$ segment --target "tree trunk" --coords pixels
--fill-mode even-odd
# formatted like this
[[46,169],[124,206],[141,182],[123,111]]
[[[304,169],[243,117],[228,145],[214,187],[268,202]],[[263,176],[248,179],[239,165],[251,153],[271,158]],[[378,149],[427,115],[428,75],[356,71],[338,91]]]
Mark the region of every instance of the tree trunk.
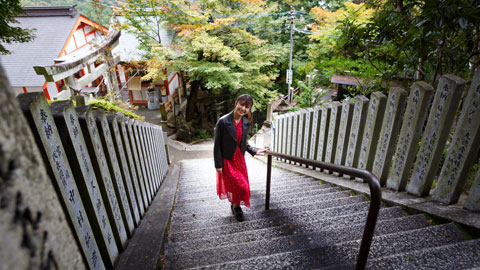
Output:
[[187,102],[186,114],[185,118],[187,122],[189,122],[193,119],[194,119],[195,112],[195,108],[197,104],[197,99],[201,84],[201,81],[197,80],[194,80],[191,85],[190,94],[188,95]]

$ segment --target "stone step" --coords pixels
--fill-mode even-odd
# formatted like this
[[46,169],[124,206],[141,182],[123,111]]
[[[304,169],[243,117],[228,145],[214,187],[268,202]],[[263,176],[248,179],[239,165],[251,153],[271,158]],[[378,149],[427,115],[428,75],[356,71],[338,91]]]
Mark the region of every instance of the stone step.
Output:
[[[277,197],[271,197],[271,201],[272,207],[280,208],[284,206],[293,205],[308,202],[315,202],[334,199],[348,197],[352,196],[349,191],[338,191],[324,194],[317,194],[312,196],[300,197],[302,196],[292,198],[291,196],[284,195],[283,197],[275,196]],[[194,214],[219,210],[224,207],[215,206],[208,208],[201,205],[191,206],[178,209],[174,209],[174,212],[180,215],[185,214]],[[257,203],[253,209],[258,209],[264,202],[264,200],[256,200],[255,202]],[[228,204],[228,210],[230,207]],[[247,208],[246,206],[242,208]]]
[[[289,175],[273,174],[271,177],[271,183],[276,183],[280,184],[287,183],[294,181],[302,182],[309,181],[316,181],[315,179],[309,176],[301,175]],[[180,188],[184,188],[195,187],[200,188],[208,186],[216,186],[216,175],[212,181],[204,182],[206,181],[200,181],[200,179],[188,179],[181,177],[178,185]],[[249,182],[257,184],[266,184],[266,175],[261,177],[249,177]]]
[[[369,269],[389,270],[404,269],[417,269],[421,270],[434,269],[439,270],[462,269],[480,269],[480,239],[475,239],[452,244],[406,252],[393,254],[389,256],[385,256],[378,258],[369,257],[366,268]],[[332,270],[355,269],[355,264],[341,264],[333,266],[318,268],[324,270]]]
[[[361,238],[363,234],[364,220],[361,220],[362,223],[355,223],[356,220],[349,220],[349,225],[340,228],[337,224],[329,226],[314,224],[290,225],[284,225],[226,235],[221,235],[217,237],[198,239],[194,239],[187,241],[178,243],[170,241],[165,247],[165,254],[176,254],[184,252],[189,252],[229,245],[232,243],[242,243],[270,239],[285,236],[298,234],[313,233],[326,240],[338,243],[349,241]],[[375,232],[375,235],[379,235],[416,229],[428,226],[425,216],[421,214],[390,219],[389,216],[382,213],[379,217]],[[340,223],[345,225],[345,221]]]
[[[301,203],[288,205],[288,209],[281,209],[276,205],[271,203],[269,211],[265,211],[264,201],[257,205],[254,205],[249,208],[243,207],[242,208],[246,218],[250,220],[267,216],[285,215],[287,213],[300,213],[310,211],[318,210],[318,204],[327,204],[329,203],[336,206],[346,205],[352,203],[364,202],[367,199],[363,196],[351,196],[342,198],[320,201],[302,201]],[[174,212],[172,215],[172,224],[178,225],[179,224],[193,222],[202,222],[206,220],[216,220],[220,222],[225,219],[228,224],[237,222],[231,213],[230,204],[228,201],[223,200],[222,202],[224,206],[220,209],[214,211],[198,213],[179,214]]]
[[[234,244],[230,246],[166,256],[164,263],[167,269],[176,269],[203,266],[222,263],[221,267],[216,269],[230,269],[237,268],[238,262],[230,266],[226,262],[250,258],[248,269],[258,269],[265,266],[262,264],[251,265],[250,261],[255,261],[255,257],[288,252],[305,254],[309,257],[302,262],[301,269],[310,269],[314,267],[334,265],[340,262],[354,262],[358,253],[360,240],[351,241],[340,244],[335,244],[331,241],[326,241],[321,236],[314,234],[303,234],[286,236],[267,240],[262,240],[249,243]],[[455,243],[464,240],[462,233],[452,224],[447,224],[413,230],[405,232],[401,232],[374,237],[370,253],[372,258],[389,255],[393,252],[407,252],[413,250]]]
[[[339,227],[343,227],[353,223],[352,219],[357,223],[361,223],[365,222],[366,214],[368,210],[369,202],[363,202],[348,205],[301,213],[297,214],[293,213],[284,212],[285,216],[272,217],[241,222],[208,228],[179,232],[170,234],[168,239],[177,242],[182,242],[191,239],[196,239],[213,237],[252,230],[254,230],[283,225],[314,224],[318,224],[318,226],[331,226],[335,224]],[[380,212],[384,212],[392,217],[399,217],[405,214],[399,207],[388,208]],[[335,219],[334,217],[338,217],[342,215],[342,218]],[[271,213],[269,211],[264,213]]]
[[[299,193],[306,192],[320,191],[324,189],[327,189],[335,187],[334,185],[326,184],[314,186],[307,189],[303,187],[297,188],[293,187],[289,189],[279,190],[271,190],[271,194],[280,195]],[[203,203],[210,200],[218,200],[218,194],[211,192],[213,193],[204,197],[197,197],[189,199],[177,199],[175,202],[175,206],[191,203]],[[259,187],[251,188],[251,199],[255,196],[261,196],[265,197],[265,193],[266,189],[265,188],[261,189]]]
[[[280,195],[276,193],[270,195],[270,203],[278,205],[288,203],[294,204],[295,202],[299,202],[303,200],[314,200],[312,201],[322,200],[322,198],[329,199],[333,198],[338,195],[338,197],[342,197],[351,196],[351,193],[348,191],[343,191],[337,187],[333,187],[335,188],[323,189],[320,191],[314,191],[310,192],[308,191],[301,193],[286,194]],[[216,209],[222,209],[224,206],[224,201],[217,198],[201,204],[197,203],[189,204],[175,205],[175,211],[179,213],[189,213],[193,211],[203,212],[207,212],[212,211]],[[265,195],[263,194],[253,193],[250,200],[250,205],[257,205],[265,203]]]
[[371,260],[367,264],[369,269],[435,269],[439,270],[462,269],[480,269],[480,239],[477,239],[448,245],[425,249],[412,252],[407,252],[383,258],[379,258]]
[[[213,219],[207,219],[203,218],[199,219],[194,219],[189,222],[177,222],[177,219],[172,219],[172,223],[171,230],[172,232],[189,230],[214,227],[215,226],[232,224],[237,222],[229,207],[227,213],[221,211],[227,215]],[[366,201],[366,198],[362,196],[355,196],[353,197],[348,197],[337,199],[331,199],[319,201],[314,201],[310,200],[308,205],[302,204],[298,205],[294,209],[290,208],[296,204],[289,204],[284,208],[288,208],[291,213],[299,214],[303,212],[312,211],[345,205],[353,203],[358,203]],[[265,213],[263,206],[260,210],[255,212],[249,211],[244,212],[246,218],[250,221],[260,218],[283,216],[281,215],[285,213],[280,208],[276,211],[272,209],[275,212]],[[294,210],[299,208],[299,212]],[[271,206],[279,206],[273,204]],[[191,217],[194,217],[192,213]]]
[[[309,179],[306,181],[294,181],[281,183],[271,182],[271,190],[287,190],[292,188],[303,188],[307,189],[311,187],[315,187],[319,185],[324,185],[320,181],[316,181]],[[188,188],[184,187],[181,188],[181,192],[177,195],[179,199],[183,199],[190,196],[194,193],[195,196],[209,194],[213,193],[216,194],[216,185],[211,185],[207,186],[202,186],[201,188],[191,187]],[[266,183],[250,183],[251,189],[255,189],[266,190]]]

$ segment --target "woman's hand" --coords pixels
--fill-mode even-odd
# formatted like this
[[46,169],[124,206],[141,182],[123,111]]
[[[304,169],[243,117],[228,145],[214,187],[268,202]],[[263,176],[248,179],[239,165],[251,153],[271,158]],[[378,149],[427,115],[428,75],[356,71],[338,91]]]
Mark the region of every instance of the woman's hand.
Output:
[[221,168],[216,168],[216,171],[221,174],[223,173],[223,169]]
[[264,153],[268,150],[266,149],[260,149],[262,150],[258,150],[256,153],[256,156],[264,155]]

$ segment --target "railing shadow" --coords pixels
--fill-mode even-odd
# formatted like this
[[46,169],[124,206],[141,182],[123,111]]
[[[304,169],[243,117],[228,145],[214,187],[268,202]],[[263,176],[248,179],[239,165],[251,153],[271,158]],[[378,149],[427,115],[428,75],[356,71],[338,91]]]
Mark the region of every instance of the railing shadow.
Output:
[[359,178],[365,179],[369,186],[370,190],[370,196],[371,200],[364,230],[355,269],[365,269],[372,240],[374,234],[381,203],[381,199],[382,197],[380,184],[376,176],[369,171],[338,165],[291,156],[278,153],[277,152],[267,151],[268,156],[267,161],[267,171],[266,194],[265,209],[269,211],[270,197],[271,176],[272,158],[273,156],[318,168],[320,168]]

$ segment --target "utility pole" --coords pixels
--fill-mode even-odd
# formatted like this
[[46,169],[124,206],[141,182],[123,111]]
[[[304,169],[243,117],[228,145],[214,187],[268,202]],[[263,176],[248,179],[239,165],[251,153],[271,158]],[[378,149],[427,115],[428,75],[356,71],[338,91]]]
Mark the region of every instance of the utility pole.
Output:
[[286,78],[287,83],[288,87],[288,100],[291,105],[293,98],[293,91],[291,86],[293,77],[292,65],[293,45],[294,22],[295,16],[295,10],[292,6],[291,11],[291,15],[290,36],[290,46],[289,63],[289,67],[287,71]]

